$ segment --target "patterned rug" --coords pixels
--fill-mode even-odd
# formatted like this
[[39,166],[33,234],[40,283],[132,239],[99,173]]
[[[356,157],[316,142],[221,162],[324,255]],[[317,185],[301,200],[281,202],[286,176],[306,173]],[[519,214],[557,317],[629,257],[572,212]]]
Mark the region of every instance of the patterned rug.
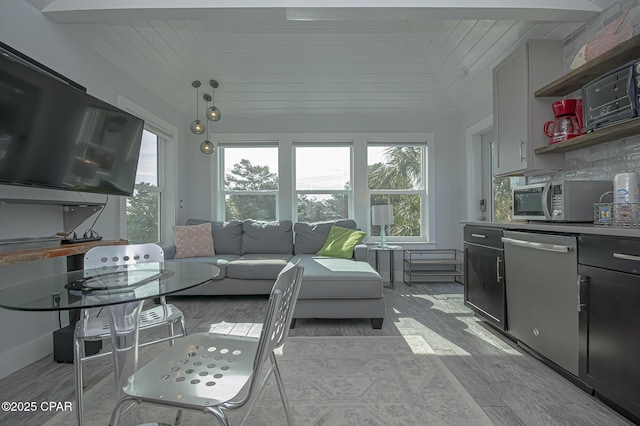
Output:
[[[493,424],[421,336],[385,337],[290,337],[278,355],[279,364],[296,425],[350,426],[357,425],[489,425]],[[114,402],[112,378],[108,377],[85,393],[85,425],[107,425]],[[287,425],[273,376],[248,419],[247,425]],[[138,422],[163,422],[172,424],[176,411],[143,404],[139,410]],[[183,412],[181,425],[219,424],[214,417],[194,412]],[[50,426],[75,424],[74,412],[60,413],[45,425]],[[232,424],[237,424],[244,412],[236,412],[229,415]],[[140,352],[142,362],[153,354]]]

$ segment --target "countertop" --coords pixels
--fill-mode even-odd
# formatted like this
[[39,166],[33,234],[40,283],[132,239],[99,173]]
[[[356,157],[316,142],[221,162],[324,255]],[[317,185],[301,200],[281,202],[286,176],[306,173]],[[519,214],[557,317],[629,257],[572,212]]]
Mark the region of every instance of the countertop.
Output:
[[572,223],[534,222],[495,222],[473,221],[460,221],[465,225],[471,225],[487,227],[501,228],[507,230],[518,230],[545,231],[561,233],[584,234],[612,236],[640,238],[640,228],[630,227],[618,227],[597,225],[586,223],[580,223],[576,224]]

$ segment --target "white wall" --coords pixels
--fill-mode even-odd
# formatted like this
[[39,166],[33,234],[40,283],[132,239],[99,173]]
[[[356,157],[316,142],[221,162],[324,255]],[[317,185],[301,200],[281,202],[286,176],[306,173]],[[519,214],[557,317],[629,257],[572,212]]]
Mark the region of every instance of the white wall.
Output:
[[[72,38],[38,11],[22,0],[7,0],[0,3],[0,41],[29,56],[86,87],[88,93],[116,106],[119,93],[181,129],[186,119],[177,111],[105,60],[88,49],[80,42]],[[59,327],[56,313],[22,313],[0,309],[0,323],[5,324],[0,329],[0,378],[50,353],[52,349],[51,331]],[[37,237],[48,236],[62,230],[62,207],[23,205],[0,205],[0,239],[22,237]],[[0,289],[47,274],[64,272],[66,268],[65,258],[0,266]],[[40,189],[13,187],[0,185],[0,198],[43,199],[80,201],[78,193]],[[124,235],[120,228],[119,215],[122,198],[111,196],[104,212],[100,217],[95,229],[107,239],[117,239]],[[87,201],[105,201],[105,195],[82,194]],[[86,227],[84,223],[78,229],[83,231]]]

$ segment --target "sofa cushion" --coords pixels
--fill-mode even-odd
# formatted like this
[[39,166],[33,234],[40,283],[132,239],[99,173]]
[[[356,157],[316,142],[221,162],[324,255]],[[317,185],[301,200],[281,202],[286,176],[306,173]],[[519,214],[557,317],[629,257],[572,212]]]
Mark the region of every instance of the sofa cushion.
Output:
[[295,239],[295,250],[294,254],[316,254],[324,245],[329,234],[331,227],[334,225],[350,229],[357,229],[356,221],[349,219],[309,223],[302,222],[298,222],[294,225]]
[[300,266],[304,267],[303,281],[299,295],[299,299],[331,299],[352,298],[356,299],[369,298],[383,298],[383,285],[382,278],[369,263],[340,258],[335,258],[313,255],[298,255],[291,259],[292,264],[300,260]]
[[210,256],[215,255],[210,223],[201,223],[203,224],[188,226],[173,226],[174,241],[176,248],[175,258]]
[[206,257],[198,257],[182,258],[178,260],[181,262],[189,262],[206,263],[211,264],[216,266],[220,269],[220,273],[213,280],[220,280],[226,278],[226,269],[228,264],[232,261],[241,257],[237,255],[218,255]]
[[288,220],[274,221],[269,222],[265,221],[246,220],[242,222],[242,254],[293,254],[293,243],[292,222]]
[[289,260],[292,256],[289,254],[245,254],[230,262],[226,266],[226,276],[230,278],[241,279],[257,279],[255,280],[271,279],[275,280],[280,272],[286,265]]
[[363,240],[366,235],[365,232],[349,229],[333,225],[331,229],[326,241],[322,248],[318,252],[317,254],[326,256],[350,259],[354,256],[354,248]]
[[211,223],[211,230],[216,252],[218,254],[229,254],[242,255],[242,222],[240,221],[221,222],[217,221],[212,222],[210,221],[195,219],[188,219],[185,225],[195,225],[205,223]]

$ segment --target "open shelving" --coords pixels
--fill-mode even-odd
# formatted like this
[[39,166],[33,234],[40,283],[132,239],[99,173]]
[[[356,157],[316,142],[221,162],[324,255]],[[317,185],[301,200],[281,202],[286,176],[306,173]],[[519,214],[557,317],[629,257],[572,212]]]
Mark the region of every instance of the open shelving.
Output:
[[[580,89],[594,79],[618,67],[640,58],[640,33],[559,78],[549,83],[535,92],[536,97],[566,96]],[[534,149],[535,154],[561,153],[575,150],[640,134],[640,117],[622,122],[561,142]]]
[[639,58],[640,46],[640,33],[577,68],[537,90],[534,94],[537,97],[545,97],[566,96],[580,89],[586,84],[603,74],[627,63]]
[[404,250],[403,255],[403,281],[410,286],[416,283],[421,283],[436,282],[438,278],[446,277],[451,278],[455,281],[461,283],[464,275],[464,270],[463,251],[455,249],[432,249],[430,250]]

